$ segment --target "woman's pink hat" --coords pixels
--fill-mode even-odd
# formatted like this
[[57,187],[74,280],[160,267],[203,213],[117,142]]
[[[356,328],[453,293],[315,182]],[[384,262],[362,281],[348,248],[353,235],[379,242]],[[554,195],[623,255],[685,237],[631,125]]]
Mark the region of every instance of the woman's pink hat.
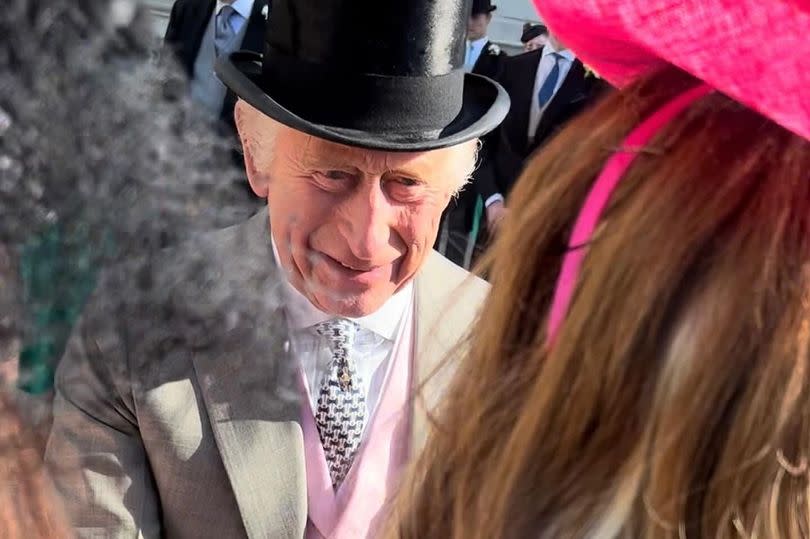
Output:
[[704,82],[675,97],[639,124],[610,158],[592,186],[577,217],[557,281],[547,324],[547,343],[553,345],[569,309],[589,243],[613,191],[642,148],[670,121],[693,103],[715,89],[744,104],[806,139],[810,139],[810,28],[810,0],[535,0],[538,10],[557,37],[577,54],[584,63],[616,86],[624,86],[639,76],[671,63]]
[[672,64],[702,80],[710,86],[755,110],[793,132],[810,140],[810,0],[533,0],[546,24],[583,62],[611,83],[621,87],[640,75],[667,64]]

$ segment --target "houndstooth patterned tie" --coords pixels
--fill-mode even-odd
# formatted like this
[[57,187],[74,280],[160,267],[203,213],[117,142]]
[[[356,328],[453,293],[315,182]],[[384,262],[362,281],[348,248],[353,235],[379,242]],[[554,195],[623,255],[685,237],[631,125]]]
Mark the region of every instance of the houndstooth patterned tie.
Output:
[[361,440],[366,418],[366,407],[360,379],[351,355],[354,340],[359,328],[354,322],[344,319],[335,319],[316,325],[315,329],[318,334],[327,339],[332,353],[329,375],[325,378],[321,386],[315,418],[326,457],[334,489],[338,488],[348,473]]

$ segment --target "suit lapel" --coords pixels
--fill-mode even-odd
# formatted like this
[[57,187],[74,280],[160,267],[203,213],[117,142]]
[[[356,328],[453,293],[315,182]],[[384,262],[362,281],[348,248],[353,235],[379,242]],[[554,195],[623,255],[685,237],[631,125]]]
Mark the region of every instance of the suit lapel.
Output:
[[468,333],[478,313],[478,309],[488,292],[488,286],[475,277],[457,267],[437,253],[432,252],[415,281],[415,296],[413,391],[415,395],[413,405],[411,455],[417,454],[422,448],[430,430],[430,418],[450,384],[455,371],[455,361],[446,361],[457,346],[463,346],[463,339]]
[[253,6],[244,38],[241,47],[244,50],[248,50],[261,53],[264,47],[265,30],[267,20],[261,11],[267,6],[268,11],[270,8],[267,0],[257,0]]
[[487,41],[487,42],[482,49],[480,54],[472,70],[472,73],[490,76],[491,66],[494,56],[490,54],[491,41]]
[[486,45],[482,50],[472,69],[472,73],[479,74],[483,74],[485,70],[485,66],[487,59],[486,60],[487,50]]
[[[270,309],[269,319],[263,325],[268,329],[258,343],[234,330],[233,339],[214,350],[199,351],[194,355],[193,363],[215,440],[237,502],[248,537],[255,539],[270,537],[294,539],[303,535],[307,517],[306,475],[298,393],[294,391],[296,371],[292,359],[287,356],[286,325],[280,301]],[[247,262],[233,269],[237,274],[230,284],[249,277],[254,264],[270,265],[274,271],[274,260],[269,245],[269,226],[266,212],[262,211],[247,223],[244,241],[238,248]],[[266,297],[274,297],[274,290],[268,289]]]

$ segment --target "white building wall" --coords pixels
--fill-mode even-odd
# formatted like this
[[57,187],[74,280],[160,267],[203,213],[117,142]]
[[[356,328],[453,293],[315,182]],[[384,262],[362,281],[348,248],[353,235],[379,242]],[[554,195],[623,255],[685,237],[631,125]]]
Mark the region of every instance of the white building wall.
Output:
[[[516,52],[520,50],[521,45],[519,40],[523,24],[528,21],[536,22],[539,20],[533,5],[530,0],[493,0],[493,4],[497,6],[490,28],[490,38],[501,45],[509,52]],[[156,36],[162,37],[164,33],[173,0],[141,0],[150,10],[154,18],[154,29]]]

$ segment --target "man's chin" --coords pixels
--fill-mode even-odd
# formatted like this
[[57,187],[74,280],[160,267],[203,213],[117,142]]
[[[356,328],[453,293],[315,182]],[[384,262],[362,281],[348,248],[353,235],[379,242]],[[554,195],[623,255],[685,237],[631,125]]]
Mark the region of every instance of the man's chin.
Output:
[[341,294],[333,292],[321,293],[314,293],[309,295],[309,299],[318,309],[331,315],[349,318],[357,318],[369,315],[377,311],[384,303],[387,298],[383,293],[373,291],[369,291],[365,293],[353,293]]

